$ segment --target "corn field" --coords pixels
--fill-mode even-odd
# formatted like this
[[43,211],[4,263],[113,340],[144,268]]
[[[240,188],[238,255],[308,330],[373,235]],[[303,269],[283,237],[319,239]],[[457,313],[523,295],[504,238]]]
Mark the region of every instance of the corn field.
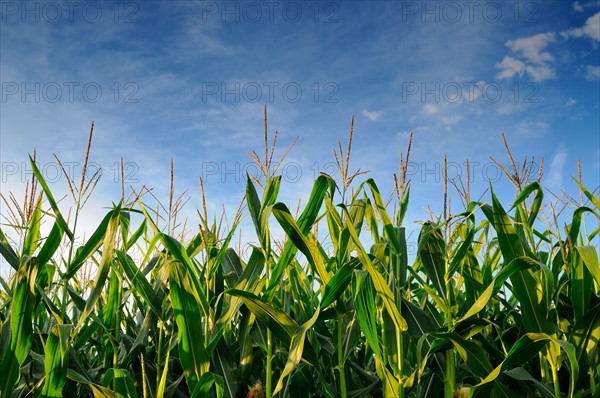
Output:
[[[503,170],[516,189],[513,203],[499,203],[492,186],[480,202],[471,200],[469,187],[459,187],[465,204],[461,212],[452,214],[445,202],[443,214],[421,223],[416,256],[408,256],[405,217],[409,205],[410,183],[405,179],[410,146],[402,158],[390,204],[373,179],[349,169],[352,129],[347,147],[334,150],[340,173],[338,181],[324,174],[315,179],[309,199],[296,210],[277,200],[282,180],[273,166],[274,144],[269,147],[265,115],[265,155],[251,154],[264,173],[261,179],[248,177],[241,207],[227,227],[202,208],[187,235],[178,233],[176,216],[184,200],[172,194],[163,212],[147,205],[142,191],[116,202],[85,242],[77,244],[78,219],[99,175],[68,181],[73,210],[65,215],[32,156],[30,162],[34,172],[24,202],[3,191],[5,214],[0,231],[0,254],[11,269],[10,277],[0,279],[0,397],[176,397],[318,397],[339,398],[378,397],[600,397],[600,266],[598,256],[600,200],[576,178],[569,182],[581,192],[581,201],[563,207],[563,214],[544,198],[540,170],[523,169],[512,160]],[[237,251],[234,236],[243,217],[252,222],[257,243],[247,259]],[[280,241],[273,238],[274,227],[283,229],[286,237]],[[85,159],[89,157],[93,125]],[[324,240],[334,249],[324,250]]]

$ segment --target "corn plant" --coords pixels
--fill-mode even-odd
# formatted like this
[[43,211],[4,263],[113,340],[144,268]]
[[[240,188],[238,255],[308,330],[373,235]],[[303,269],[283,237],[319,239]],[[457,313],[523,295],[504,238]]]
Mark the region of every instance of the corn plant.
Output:
[[[264,156],[251,152],[263,177],[248,176],[241,204],[230,224],[209,215],[205,206],[198,212],[198,229],[188,229],[176,216],[186,202],[183,194],[175,198],[172,162],[169,205],[154,204],[152,190],[144,188],[126,199],[123,192],[85,242],[77,242],[78,219],[100,175],[86,181],[85,166],[79,184],[69,179],[74,217],[65,216],[32,156],[33,177],[22,205],[11,195],[1,195],[7,209],[0,231],[0,253],[12,271],[7,279],[0,278],[0,397],[324,397],[600,397],[600,266],[598,258],[600,203],[596,194],[582,185],[580,174],[572,183],[581,193],[579,202],[569,198],[547,203],[541,181],[542,171],[517,167],[506,144],[511,166],[501,168],[517,190],[513,204],[500,203],[493,185],[482,199],[471,201],[470,186],[456,186],[465,206],[460,212],[452,215],[445,175],[443,213],[421,223],[416,256],[408,256],[406,218],[411,186],[406,178],[410,147],[401,158],[399,178],[394,174],[393,207],[374,180],[349,169],[354,120],[345,151],[340,143],[334,154],[339,170],[339,180],[323,174],[315,180],[308,201],[295,212],[277,199],[282,182],[273,161],[277,132],[270,147],[265,107]],[[257,243],[246,260],[235,248],[234,237],[244,216],[252,222]],[[276,224],[286,236],[278,242],[271,233]],[[90,156],[93,124],[84,159]],[[50,223],[49,233],[43,233],[42,222]]]

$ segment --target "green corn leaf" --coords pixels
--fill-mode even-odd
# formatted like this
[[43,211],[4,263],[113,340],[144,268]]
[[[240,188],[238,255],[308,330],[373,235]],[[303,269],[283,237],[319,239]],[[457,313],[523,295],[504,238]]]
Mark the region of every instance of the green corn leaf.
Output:
[[162,373],[157,388],[157,392],[156,397],[159,398],[164,398],[166,387],[167,378],[169,369],[169,361],[171,350],[167,350],[167,351],[164,363],[164,368],[162,369]]
[[[307,204],[299,218],[297,223],[292,224],[293,218],[285,223],[293,230],[297,230],[301,233],[294,232],[295,236],[300,239],[307,236],[316,221],[326,193],[329,183],[329,179],[321,175],[315,182]],[[290,239],[285,245],[279,259],[273,268],[268,284],[268,286],[264,294],[267,301],[271,299],[280,283],[285,269],[294,257],[298,249],[294,243]],[[287,219],[287,216],[280,214],[280,215]],[[291,226],[295,224],[296,227]]]
[[423,283],[421,287],[428,295],[435,304],[440,311],[444,313],[449,313],[450,311],[450,306],[446,305],[446,300],[442,297],[438,295],[437,291],[426,283]]
[[74,241],[74,237],[62,215],[58,207],[57,203],[52,194],[42,174],[35,163],[35,162],[31,156],[29,156],[31,166],[34,174],[37,180],[41,186],[51,207],[54,212],[57,221],[60,225],[63,230],[67,235],[71,241]]
[[191,391],[195,389],[202,375],[209,370],[210,362],[209,354],[204,345],[204,334],[201,320],[202,316],[199,294],[191,277],[188,268],[184,266],[178,261],[168,262],[170,294],[171,303],[178,331],[177,338],[179,354],[187,383]]
[[402,247],[397,235],[395,232],[394,227],[388,214],[385,205],[378,188],[373,179],[369,179],[365,182],[371,189],[372,194],[374,199],[377,210],[382,219],[387,236],[390,240],[392,249],[399,255],[402,253]]
[[[531,270],[524,270],[513,274],[511,278],[513,289],[513,293],[519,300],[523,314],[523,319],[526,329],[531,332],[544,332],[550,334],[554,334],[554,325],[548,320],[546,311],[548,307],[543,287],[539,280]],[[520,239],[517,235],[510,219],[492,191],[493,211],[493,215],[491,221],[497,233],[499,246],[505,261],[508,264],[516,258],[523,257],[526,255],[525,249]]]
[[406,237],[406,231],[404,227],[396,227],[395,230],[399,240],[401,248],[401,254],[399,255],[395,253],[390,253],[390,261],[392,264],[393,274],[397,281],[397,286],[401,288],[406,288],[408,277],[408,251]]
[[259,239],[261,238],[262,232],[260,228],[260,221],[261,203],[259,198],[255,187],[249,175],[247,175],[246,192],[246,197],[247,205],[248,209]]
[[[121,278],[117,272],[111,272],[108,278],[108,293],[100,311],[101,317],[104,325],[110,329],[115,329],[117,325],[115,323],[119,314],[119,309],[121,301],[122,291],[122,287]],[[112,262],[114,267],[116,262]]]
[[312,328],[319,316],[319,311],[315,311],[314,315],[295,331],[292,337],[287,361],[276,386],[273,392],[273,395],[277,394],[283,387],[284,379],[296,369],[302,358],[306,333]]
[[569,230],[568,237],[570,245],[574,246],[577,245],[577,237],[579,236],[580,228],[584,213],[588,212],[593,214],[600,219],[600,215],[592,209],[588,207],[583,206],[576,209],[573,213],[572,218],[572,222]]
[[[275,176],[267,179],[263,193],[262,203],[260,205],[260,209],[257,215],[258,217],[255,226],[258,238],[266,252],[270,252],[271,245],[268,224],[268,220],[270,216],[270,211],[272,206],[276,201],[280,186],[281,176]],[[251,181],[249,181],[252,190],[253,188]],[[248,203],[250,209],[250,200]],[[251,194],[251,190],[247,192]],[[255,205],[254,200],[252,204]]]
[[293,336],[300,326],[284,312],[262,301],[252,293],[236,289],[230,289],[225,292],[232,296],[239,297],[252,313],[271,330],[278,339],[285,345],[289,346]]
[[[265,265],[265,260],[261,250],[254,248],[247,265],[244,269],[235,287],[236,290],[247,291],[257,294],[260,292],[264,279],[259,279]],[[221,317],[217,322],[215,326],[216,331],[222,330],[232,317],[239,309],[242,303],[241,299],[234,295],[229,304],[229,308]]]
[[240,376],[237,368],[234,363],[233,355],[230,349],[223,339],[221,339],[212,354],[212,362],[214,365],[218,374],[222,379],[223,395],[229,398],[233,398],[238,395]]
[[357,255],[363,266],[369,272],[375,289],[383,301],[384,305],[391,317],[398,332],[407,330],[407,324],[400,314],[393,294],[382,275],[375,268],[370,257],[366,252],[359,239],[353,224],[349,222],[349,218],[346,218],[345,225],[347,227],[353,242],[356,247]]
[[[188,243],[186,249],[187,254],[191,258],[195,256],[199,253],[204,249],[204,244],[203,231],[201,231],[196,234]],[[201,217],[200,214],[199,217]]]
[[91,390],[93,394],[94,398],[126,398],[120,394],[115,392],[108,388],[93,382],[87,375],[83,375],[70,368],[68,368],[67,375],[68,379],[75,381],[76,383],[88,386]]
[[18,271],[20,262],[19,258],[16,253],[10,245],[4,233],[0,227],[0,253],[4,258],[11,266],[15,271]]
[[469,252],[473,245],[473,242],[476,230],[473,228],[468,228],[468,231],[463,241],[457,250],[452,257],[449,267],[449,274],[453,274],[458,271],[462,264],[466,261],[468,261],[469,256]]
[[34,254],[39,245],[40,241],[40,230],[42,210],[41,211],[42,200],[42,196],[40,195],[35,206],[35,208],[28,226],[24,241],[23,248],[23,252],[22,256],[30,256]]
[[446,303],[446,268],[446,262],[445,243],[439,227],[432,226],[430,222],[426,222],[423,226],[419,238],[419,255],[426,273],[436,290],[441,299]]
[[375,359],[376,370],[378,375],[382,381],[383,387],[383,396],[388,397],[393,397],[397,396],[400,382],[394,376],[387,368],[382,361],[377,358]]
[[120,218],[119,223],[120,221],[121,241],[124,242],[126,245],[129,241],[129,229],[131,221],[130,212],[126,211],[121,211],[120,214]]
[[123,369],[109,368],[104,375],[103,386],[109,388],[113,384],[113,389],[116,393],[121,395],[127,398],[137,398],[137,394],[132,378],[126,370]]
[[163,244],[173,258],[187,268],[187,275],[199,299],[200,307],[203,311],[203,315],[207,317],[210,316],[210,307],[205,294],[205,290],[202,286],[195,272],[195,268],[184,247],[175,239],[168,235],[163,233],[159,233],[160,239]]
[[[216,398],[223,398],[223,377],[214,373],[206,372],[200,379],[197,385],[192,393],[191,398],[202,398],[211,396],[211,397],[216,395]],[[210,394],[212,389],[214,385],[216,391],[215,395]]]
[[598,254],[596,251],[596,247],[592,246],[576,246],[575,249],[581,257],[590,274],[592,275],[597,285],[600,287],[600,263],[598,258]]
[[290,239],[294,244],[306,257],[316,274],[318,274],[324,284],[327,284],[331,278],[324,266],[320,251],[316,243],[305,237],[293,218],[293,217],[285,205],[281,203],[278,203],[273,206],[272,211],[274,215]]
[[543,398],[555,398],[554,392],[547,386],[543,384],[538,380],[534,378],[531,374],[521,367],[517,367],[510,370],[505,371],[504,374],[516,380],[524,381],[528,381],[532,382],[536,386],[536,390],[540,393]]
[[592,202],[596,209],[600,211],[600,199],[592,193],[576,179],[572,177],[572,178],[580,188],[588,199]]
[[[402,316],[406,319],[408,326],[408,333],[414,341],[421,342],[418,344],[422,345],[422,349],[426,354],[430,350],[435,338],[430,334],[438,330],[438,326],[433,318],[419,307],[413,303],[403,299],[401,308],[402,312]],[[436,354],[432,354],[432,358],[436,366],[435,370],[442,376],[445,371],[445,363],[442,356]],[[427,355],[423,362],[424,366],[427,362]]]
[[140,294],[151,307],[154,312],[159,319],[163,316],[163,312],[161,304],[161,301],[146,278],[127,254],[116,249],[115,251],[119,264],[133,287],[134,287],[134,294]]
[[37,284],[36,287],[37,292],[40,296],[41,299],[46,307],[47,311],[52,315],[59,324],[70,323],[70,321],[66,315],[61,314],[60,310],[54,303],[49,295]]
[[218,251],[216,257],[209,270],[209,277],[212,278],[216,275],[217,271],[222,270],[222,262],[225,256],[228,249],[230,243],[236,231],[237,224],[234,224],[230,229],[228,233],[223,241],[222,246]]
[[98,227],[83,246],[77,250],[75,257],[70,265],[69,263],[68,269],[64,276],[65,279],[71,279],[88,259],[95,253],[105,240],[106,233],[110,222],[117,216],[114,210],[111,210],[103,219]]
[[[588,310],[591,302],[594,291],[594,281],[592,275],[589,271],[594,271],[594,267],[586,267],[584,260],[581,255],[582,251],[586,255],[585,247],[581,246],[576,246],[570,256],[570,264],[571,268],[570,277],[570,287],[569,291],[573,310],[573,321],[576,322],[584,316]],[[591,257],[587,260],[592,263],[597,260],[595,253],[595,249],[591,246]]]
[[140,225],[136,230],[129,238],[125,246],[125,251],[127,251],[131,249],[134,245],[147,230],[147,223],[146,219],[143,219],[142,223]]
[[509,370],[519,366],[527,362],[540,354],[539,353],[548,342],[543,340],[533,341],[526,335],[518,340],[513,346],[500,365],[499,365],[482,380],[478,385],[479,386],[489,383],[495,380],[501,373],[503,371]]
[[446,340],[452,342],[458,353],[465,362],[470,370],[475,375],[482,379],[488,375],[493,369],[488,354],[472,341],[465,339],[456,333],[452,332],[446,333],[433,333],[434,336],[443,341]]
[[45,382],[40,397],[47,398],[58,398],[63,397],[62,390],[67,378],[67,374],[69,359],[69,339],[72,325],[53,325],[46,342],[45,355]]
[[365,387],[360,389],[349,391],[347,393],[348,398],[361,398],[371,396],[373,392],[377,391],[377,387],[379,386],[379,381],[377,381]]
[[342,296],[344,292],[348,286],[350,284],[354,268],[354,264],[348,263],[341,267],[336,273],[330,280],[325,287],[324,291],[323,298],[320,305],[321,311]]
[[269,207],[276,203],[277,198],[278,194],[280,188],[281,176],[275,176],[267,179],[263,193],[262,204],[262,209]]
[[533,191],[536,191],[536,194],[530,210],[530,213],[527,219],[527,226],[532,227],[537,217],[542,204],[544,195],[540,184],[537,181],[530,184],[521,191],[517,197],[511,209],[516,208],[522,203],[530,196]]
[[15,385],[19,379],[19,368],[25,361],[28,355],[32,344],[33,328],[32,324],[35,301],[35,282],[38,271],[38,265],[36,257],[30,257],[19,269],[11,303],[10,332],[10,341],[8,350],[0,363],[0,374],[3,376],[0,382],[0,398],[8,398],[12,392]]
[[439,396],[439,394],[443,389],[443,385],[442,378],[433,373],[430,373],[420,381],[416,387],[417,391],[417,398],[423,398],[434,397]]
[[222,263],[223,272],[228,286],[233,289],[238,283],[241,277],[243,270],[240,258],[234,250],[230,248],[228,248],[224,256]]
[[113,253],[115,249],[115,241],[119,224],[119,218],[120,208],[117,206],[111,213],[111,217],[106,230],[104,238],[102,255],[99,264],[99,268],[96,276],[94,285],[86,302],[85,308],[80,319],[80,322],[86,318],[93,310],[105,286],[104,286],[109,274],[111,265],[113,262]]
[[517,272],[523,271],[534,267],[540,263],[527,257],[520,257],[513,260],[500,271],[493,281],[479,297],[474,304],[458,322],[461,322],[478,313],[486,306],[490,299],[496,295],[504,285],[505,281]]
[[310,197],[305,208],[299,217],[297,224],[305,236],[308,233],[316,221],[322,205],[328,186],[330,183],[331,179],[324,176],[319,176],[315,181]]
[[544,333],[527,333],[516,343],[508,354],[506,358],[497,368],[492,371],[483,379],[479,385],[482,385],[496,379],[502,369],[510,370],[508,368],[519,366],[533,356],[537,355],[543,346],[549,343],[553,343],[559,346],[565,353],[568,360],[571,374],[568,398],[572,398],[575,392],[575,384],[579,375],[579,366],[577,359],[575,347],[570,343]]
[[355,271],[356,277],[356,281],[352,289],[357,313],[357,318],[367,342],[377,358],[381,361],[383,358],[379,342],[377,330],[377,322],[375,316],[377,311],[375,303],[375,293],[372,282],[368,278],[369,272],[362,270],[360,271]]
[[59,223],[55,222],[49,234],[41,248],[38,254],[38,261],[41,266],[43,266],[47,264],[58,249],[62,240],[64,231],[61,228]]
[[590,382],[587,380],[587,373],[593,370],[595,365],[600,363],[600,346],[598,343],[600,340],[600,303],[592,308],[581,318],[576,322],[569,337],[569,342],[575,346],[576,352],[576,362],[579,364],[581,377],[583,383]]

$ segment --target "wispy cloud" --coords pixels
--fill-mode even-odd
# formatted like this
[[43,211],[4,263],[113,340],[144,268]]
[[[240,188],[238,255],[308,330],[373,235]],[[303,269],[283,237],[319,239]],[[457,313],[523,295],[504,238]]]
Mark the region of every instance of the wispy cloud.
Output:
[[526,70],[526,64],[519,60],[509,56],[505,56],[501,62],[496,64],[496,68],[500,69],[496,76],[499,79],[506,79],[511,78],[516,75],[522,77]]
[[366,117],[370,120],[372,121],[376,121],[383,115],[383,111],[370,111],[365,109],[365,110],[362,111],[362,115]]
[[565,103],[565,107],[569,109],[578,102],[574,99],[569,97],[567,101]]
[[562,187],[563,181],[564,167],[568,158],[568,154],[563,148],[559,148],[555,153],[552,158],[549,172],[546,180],[551,187],[556,189]]
[[590,38],[598,43],[600,40],[600,11],[594,15],[588,18],[583,26],[578,28],[574,28],[569,30],[562,33],[563,36],[568,37],[573,37],[577,38],[586,37]]
[[527,61],[537,64],[543,64],[553,60],[553,56],[545,50],[549,44],[555,41],[555,35],[552,31],[547,33],[541,33],[530,37],[513,40],[509,40],[505,43],[513,52],[520,53],[524,56]]
[[[554,55],[549,50],[549,45],[557,43],[557,32],[546,32],[506,41],[505,44],[514,55],[507,55],[495,65],[498,71],[495,78],[502,79],[510,79],[514,77],[522,77],[526,75],[535,82],[540,82],[557,78]],[[588,38],[596,42],[600,42],[600,11],[594,15],[588,18],[583,26],[570,29],[560,32],[559,36],[566,40],[570,38]],[[596,65],[587,65],[584,73],[577,73],[589,80],[597,80],[599,72]],[[573,6],[574,11],[582,12],[587,8],[598,5],[598,1],[584,4],[576,2]]]
[[512,40],[508,40],[505,44],[511,51],[521,56],[523,60],[518,59],[510,56],[505,56],[501,62],[496,64],[496,68],[501,70],[495,75],[499,79],[507,79],[517,75],[521,78],[525,73],[536,82],[540,82],[546,80],[551,79],[556,77],[555,69],[550,65],[554,58],[550,52],[546,51],[547,46],[556,41],[554,32],[547,32],[528,37]]
[[591,8],[595,8],[600,7],[600,0],[592,0],[594,1],[589,1],[585,2],[575,1],[572,5],[572,10],[576,12],[584,12],[586,9]]
[[431,104],[426,104],[423,106],[423,110],[422,110],[425,115],[433,115],[438,113],[439,111],[439,110],[435,105]]
[[600,80],[600,66],[588,65],[586,65],[585,76],[586,79],[591,80]]
[[447,126],[450,125],[460,122],[463,118],[461,115],[453,115],[449,116],[444,116],[440,118],[440,120],[443,124]]
[[514,131],[520,135],[518,136],[531,138],[536,137],[540,137],[546,135],[549,130],[550,125],[548,123],[540,121],[522,120],[513,126]]

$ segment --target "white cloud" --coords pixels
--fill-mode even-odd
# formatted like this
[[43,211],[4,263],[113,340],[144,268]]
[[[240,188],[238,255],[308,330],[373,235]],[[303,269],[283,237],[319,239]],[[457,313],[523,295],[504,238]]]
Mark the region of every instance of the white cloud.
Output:
[[555,34],[552,32],[533,35],[534,36],[512,40],[508,40],[505,44],[514,52],[520,54],[525,60],[518,59],[510,56],[505,56],[501,62],[496,64],[496,68],[501,70],[497,73],[496,78],[501,79],[509,79],[516,75],[522,77],[525,73],[529,76],[536,82],[551,79],[556,77],[555,70],[550,64],[555,58],[549,52],[545,50],[549,44],[555,42]]
[[591,8],[600,7],[600,0],[593,0],[595,1],[590,1],[582,3],[578,1],[575,1],[572,5],[572,7],[573,11],[578,12],[582,12],[586,10],[584,9]]
[[572,98],[568,98],[564,106],[570,109],[571,107],[577,103],[577,101],[576,100]]
[[586,65],[585,78],[588,80],[594,81],[596,80],[600,80],[600,66],[588,65]]
[[514,131],[523,137],[538,137],[546,135],[549,131],[550,125],[546,122],[540,121],[522,120],[514,125]]
[[495,78],[502,79],[510,78],[517,74],[521,77],[525,72],[526,68],[526,64],[519,60],[509,56],[505,56],[501,62],[496,64],[496,68],[501,69],[497,74]]
[[563,169],[566,162],[568,156],[565,150],[561,148],[559,148],[553,157],[551,162],[549,174],[547,178],[551,187],[561,187],[563,182]]
[[557,77],[553,68],[547,65],[538,65],[540,66],[533,65],[529,65],[526,69],[528,74],[535,82],[539,82],[550,79]]
[[510,115],[526,111],[527,110],[526,103],[520,102],[508,101],[497,106],[496,109],[497,114],[502,115]]
[[366,117],[370,120],[372,121],[376,121],[382,116],[383,112],[384,111],[370,111],[365,109],[365,110],[362,111],[362,115]]
[[600,43],[600,11],[594,15],[587,19],[587,20],[583,27],[578,28],[574,28],[562,33],[566,37],[574,37],[579,38],[584,37],[588,37]]
[[[556,72],[553,66],[554,56],[547,49],[550,44],[556,42],[556,33],[548,32],[506,41],[505,45],[514,53],[518,54],[519,58],[511,56],[505,56],[502,61],[495,65],[499,71],[495,77],[499,79],[509,79],[516,76],[521,77],[525,74],[536,82],[557,78]],[[586,20],[584,26],[567,30],[559,33],[565,40],[571,37],[580,38],[590,38],[595,41],[600,41],[600,11]],[[589,64],[583,74],[586,79],[594,81],[600,78],[600,68]],[[600,1],[583,3],[575,2],[572,7],[576,12],[581,12],[586,8],[600,5]]]
[[427,115],[433,115],[439,112],[438,108],[435,105],[431,104],[425,104],[423,108],[423,113],[425,113]]
[[463,117],[459,115],[455,115],[453,116],[444,116],[440,118],[441,122],[446,126],[457,123],[463,119]]
[[514,52],[520,53],[529,61],[536,64],[542,64],[553,60],[552,55],[548,52],[543,51],[549,44],[555,41],[555,34],[551,32],[534,35],[530,37],[513,40],[508,40],[505,44]]

